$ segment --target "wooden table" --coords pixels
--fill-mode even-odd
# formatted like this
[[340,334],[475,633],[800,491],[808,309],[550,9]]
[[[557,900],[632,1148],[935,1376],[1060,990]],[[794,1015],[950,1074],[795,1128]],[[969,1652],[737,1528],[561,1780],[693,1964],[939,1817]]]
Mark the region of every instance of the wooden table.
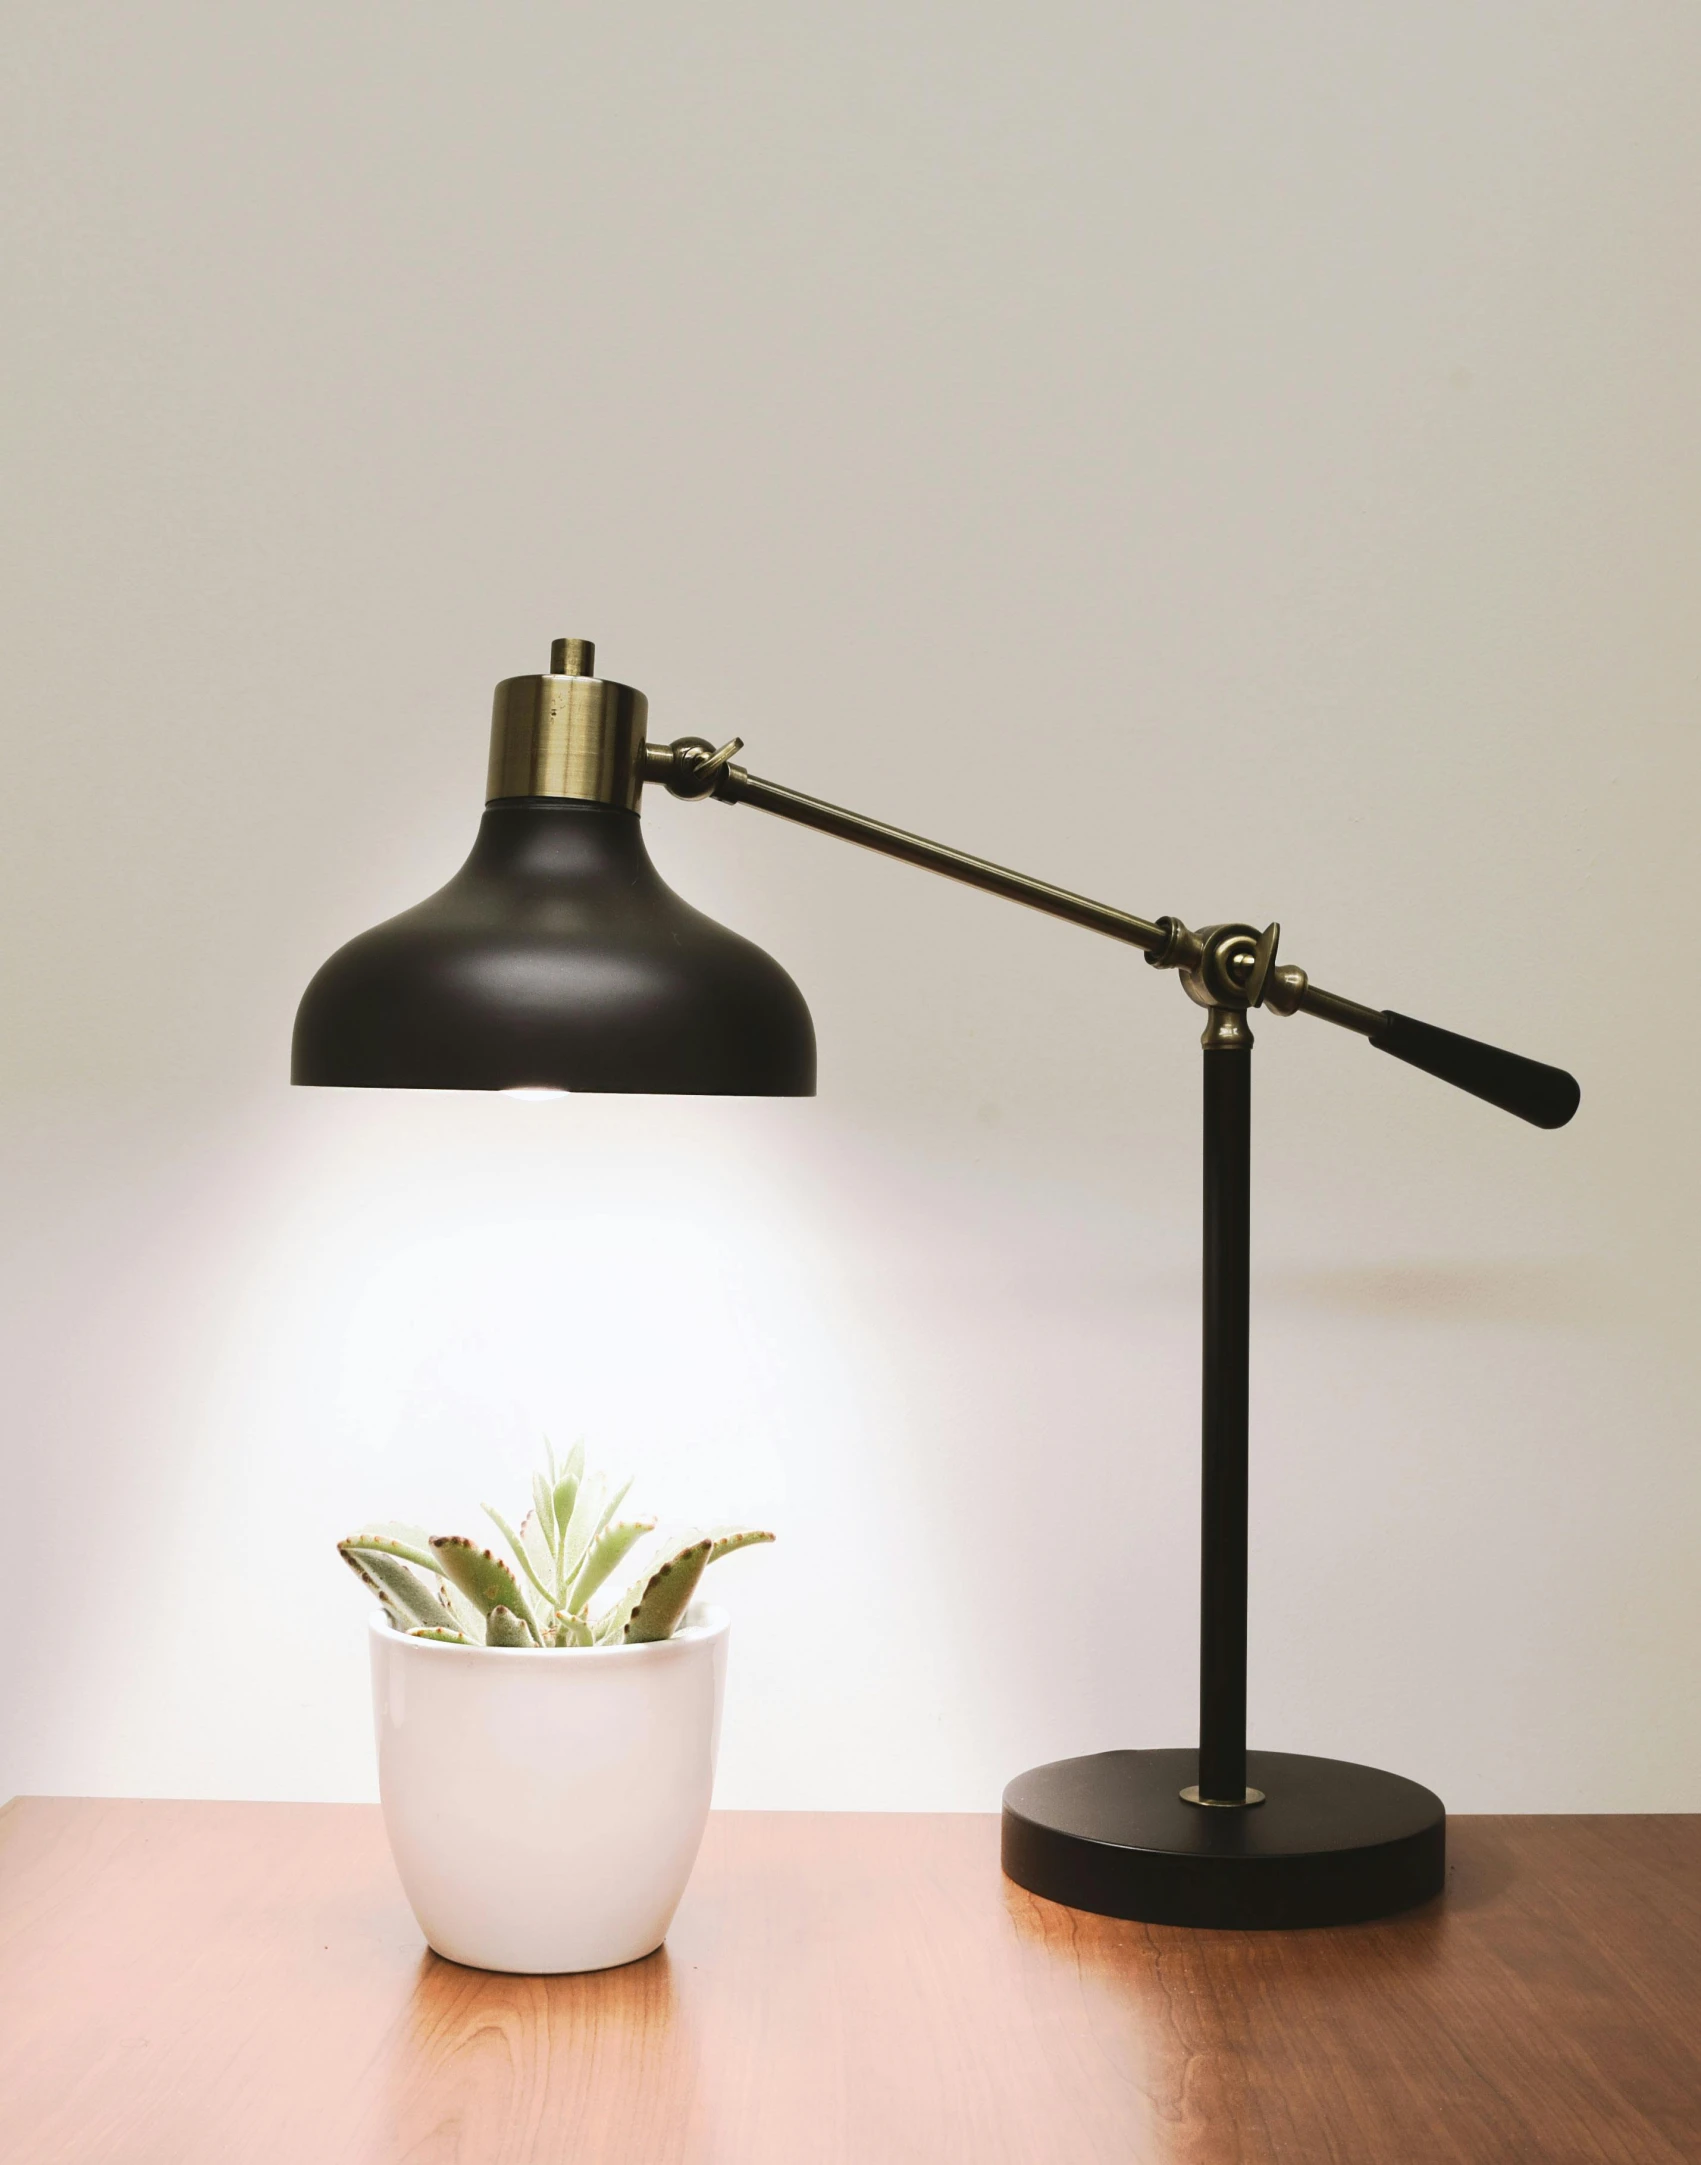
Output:
[[1701,1818],[1455,1819],[1449,1895],[1386,1925],[1282,1935],[1180,1932],[1077,1915],[1016,1890],[997,1871],[997,1820],[975,1816],[718,1814],[666,1950],[623,1971],[527,1980],[458,1969],[425,1951],[393,1876],[377,1811],[367,1807],[24,1799],[0,1812],[0,2159],[14,2165],[643,2165],[1145,2165],[1463,2164],[1692,2165],[1701,2157]]

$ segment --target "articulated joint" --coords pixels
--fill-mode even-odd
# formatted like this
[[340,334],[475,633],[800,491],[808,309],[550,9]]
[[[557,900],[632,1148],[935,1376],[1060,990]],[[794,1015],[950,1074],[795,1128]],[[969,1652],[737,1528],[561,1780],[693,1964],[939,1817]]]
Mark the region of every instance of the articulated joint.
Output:
[[1146,962],[1154,968],[1178,970],[1187,995],[1202,1007],[1243,1010],[1260,1006],[1268,994],[1275,1007],[1273,979],[1290,973],[1275,973],[1274,962],[1281,927],[1274,922],[1261,932],[1246,923],[1209,926],[1195,933],[1174,917],[1161,917],[1156,921],[1165,934],[1164,944],[1146,954]]
[[734,800],[744,771],[731,765],[734,754],[743,748],[743,740],[735,737],[716,749],[706,738],[684,737],[667,744],[646,743],[643,750],[642,780],[661,782],[670,793],[685,800],[715,796]]

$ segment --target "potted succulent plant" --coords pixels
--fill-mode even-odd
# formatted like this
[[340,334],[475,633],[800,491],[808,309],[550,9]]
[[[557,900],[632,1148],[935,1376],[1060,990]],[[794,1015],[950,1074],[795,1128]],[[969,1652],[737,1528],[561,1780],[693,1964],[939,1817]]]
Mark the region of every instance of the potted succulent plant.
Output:
[[692,1602],[704,1569],[729,1552],[774,1537],[757,1529],[724,1529],[660,1545],[617,1595],[597,1603],[613,1574],[654,1530],[654,1520],[618,1517],[626,1492],[587,1474],[580,1446],[559,1469],[553,1460],[533,1479],[532,1506],[517,1529],[486,1505],[508,1555],[468,1538],[391,1523],[368,1526],[339,1543],[339,1552],[381,1603],[369,1635],[383,1812],[401,1882],[427,1941],[442,1956],[474,1967],[531,1974],[589,1970],[631,1962],[661,1945],[696,1858],[709,1808],[719,1731],[728,1624],[724,1611]]

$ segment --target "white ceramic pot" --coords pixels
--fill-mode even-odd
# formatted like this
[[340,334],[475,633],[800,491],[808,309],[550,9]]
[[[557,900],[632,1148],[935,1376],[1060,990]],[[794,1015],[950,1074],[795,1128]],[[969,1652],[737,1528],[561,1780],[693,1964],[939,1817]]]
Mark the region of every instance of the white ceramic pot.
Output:
[[452,1961],[484,1969],[537,1974],[600,1969],[636,1960],[660,1946],[688,1880],[707,1821],[718,1745],[728,1625],[724,1610],[697,1605],[667,1642],[560,1651],[471,1648],[407,1638],[374,1614],[370,1641],[382,1803],[389,1840],[406,1895],[430,1946]]

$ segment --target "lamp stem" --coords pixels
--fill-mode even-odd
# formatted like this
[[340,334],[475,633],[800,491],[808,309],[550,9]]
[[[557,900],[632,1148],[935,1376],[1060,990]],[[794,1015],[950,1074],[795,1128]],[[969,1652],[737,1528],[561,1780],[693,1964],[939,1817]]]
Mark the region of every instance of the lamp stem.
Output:
[[1251,1801],[1246,1784],[1246,1697],[1248,1519],[1248,1333],[1251,1035],[1244,1011],[1214,1006],[1203,1040],[1203,1249],[1200,1729],[1197,1794],[1199,1803],[1235,1806]]

